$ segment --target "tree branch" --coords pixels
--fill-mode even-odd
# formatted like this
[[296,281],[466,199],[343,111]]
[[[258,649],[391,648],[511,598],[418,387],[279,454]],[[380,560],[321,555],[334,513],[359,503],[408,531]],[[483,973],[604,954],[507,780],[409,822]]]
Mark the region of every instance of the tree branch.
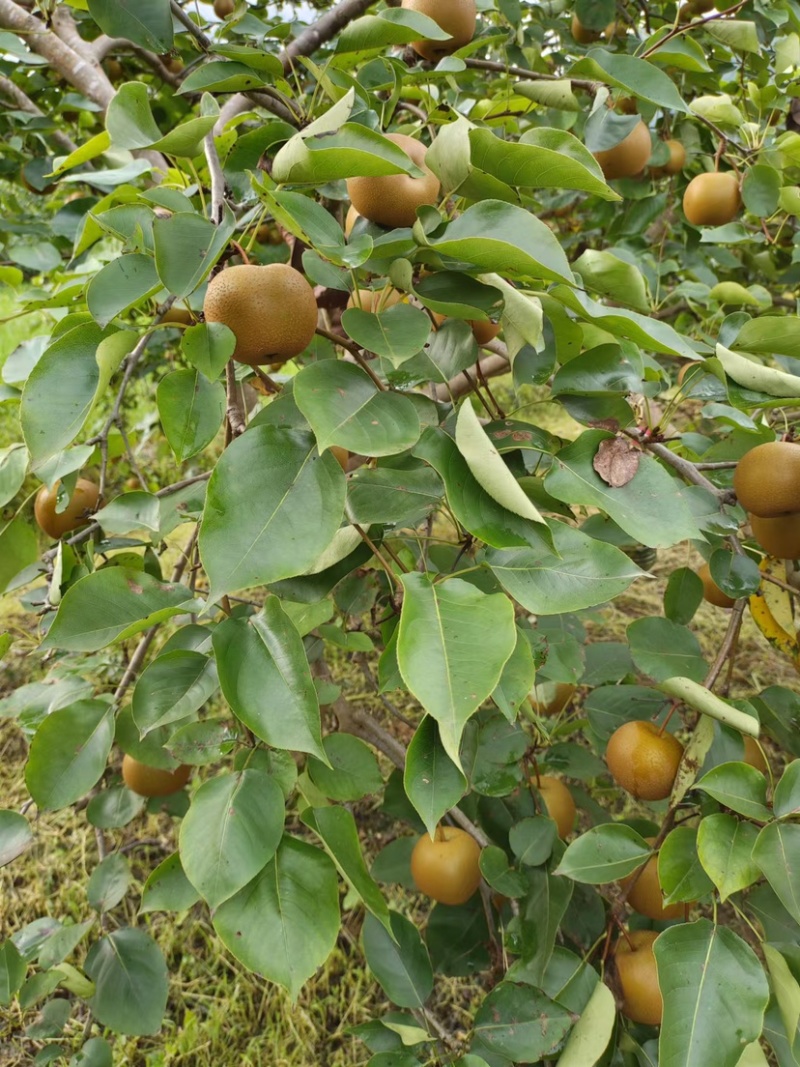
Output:
[[218,153],[216,148],[213,130],[204,139],[204,151],[211,178],[211,194],[210,219],[217,227],[222,221],[225,203],[225,181]]
[[510,369],[508,357],[498,354],[493,354],[486,357],[468,369],[467,374],[460,374],[447,383],[436,385],[436,400],[445,402],[451,399],[455,400],[473,391],[476,387],[477,383],[475,379],[495,377],[507,373]]
[[[71,47],[56,33],[48,29],[43,21],[27,11],[13,0],[0,0],[0,27],[18,34],[27,42],[31,49],[41,56],[71,84],[85,96],[105,109],[114,95],[114,88],[105,73],[99,65]],[[64,33],[69,36],[68,30],[64,29]]]
[[576,79],[554,74],[533,71],[528,69],[487,60],[469,58],[464,60],[466,66],[472,69],[508,74],[524,80],[545,81],[570,81],[572,89],[581,89],[593,95],[598,89],[601,83],[595,81],[583,79]]
[[202,51],[207,52],[210,48],[212,43],[210,39],[181,7],[175,0],[170,0],[170,7],[173,15],[188,31],[194,38]]

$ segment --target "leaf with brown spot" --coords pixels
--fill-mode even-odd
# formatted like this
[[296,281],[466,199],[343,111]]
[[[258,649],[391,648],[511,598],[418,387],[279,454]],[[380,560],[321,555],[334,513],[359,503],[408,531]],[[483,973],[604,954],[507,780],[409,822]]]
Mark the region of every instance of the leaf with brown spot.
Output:
[[627,485],[633,478],[637,472],[641,454],[634,444],[622,438],[604,439],[600,444],[593,460],[593,467],[597,474],[609,485],[616,488]]

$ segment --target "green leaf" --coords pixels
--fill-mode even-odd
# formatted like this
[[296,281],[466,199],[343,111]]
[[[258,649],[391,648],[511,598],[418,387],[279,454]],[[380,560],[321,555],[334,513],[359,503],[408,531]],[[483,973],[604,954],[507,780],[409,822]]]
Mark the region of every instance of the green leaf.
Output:
[[90,280],[86,294],[87,307],[100,328],[106,327],[114,318],[154,293],[161,287],[152,256],[136,253],[120,256],[107,264]]
[[659,1042],[659,1063],[664,1067],[709,1067],[737,1067],[744,1046],[760,1037],[769,994],[767,980],[760,962],[751,948],[729,928],[701,919],[691,923],[673,926],[659,935],[654,945],[659,984],[665,1004]]
[[156,623],[186,611],[196,610],[199,605],[185,585],[159,582],[147,572],[112,566],[84,576],[67,590],[41,648],[56,648],[68,651],[91,652],[105,647],[116,640],[130,637]]
[[691,827],[681,826],[671,831],[661,846],[658,855],[658,879],[665,897],[665,904],[671,904],[677,902],[693,902],[705,896],[713,890],[713,884],[704,871],[697,852],[697,830]]
[[89,12],[104,33],[111,37],[121,37],[152,51],[163,53],[170,51],[173,46],[172,17],[168,0],[88,0]]
[[147,913],[153,911],[184,911],[200,899],[200,895],[185,875],[182,867],[180,854],[176,852],[169,856],[150,873],[143,887],[140,913]]
[[306,980],[312,976],[334,947],[339,931],[339,894],[335,866],[321,850],[285,835],[275,856],[251,882],[217,909],[213,918],[215,930],[231,953],[249,969],[284,987],[295,1001]]
[[501,140],[491,130],[475,128],[470,130],[469,137],[472,164],[509,185],[537,189],[541,188],[572,189],[594,194],[608,200],[621,199],[608,185],[594,157],[574,135],[564,130],[538,127],[526,132],[519,143]]
[[23,485],[27,471],[29,458],[27,450],[23,444],[14,444],[0,451],[0,507],[4,507],[17,493]]
[[534,1063],[554,1053],[573,1024],[572,1013],[529,985],[517,985],[505,980],[496,986],[483,1001],[474,1019],[474,1049],[479,1053],[483,1051],[508,1060]]
[[758,833],[757,829],[749,823],[743,822],[728,814],[722,813],[705,816],[698,827],[697,850],[701,864],[719,891],[721,901],[726,900],[731,894],[752,885],[759,877],[759,867],[751,858]]
[[703,25],[706,31],[724,45],[736,51],[743,51],[758,54],[764,51],[759,39],[755,23],[733,19],[727,20],[709,20]]
[[391,1001],[402,1008],[421,1009],[433,990],[433,976],[430,959],[416,927],[404,916],[392,911],[390,915],[392,935],[371,915],[366,915],[362,931],[363,946],[368,966]]
[[170,373],[160,381],[157,391],[157,407],[166,439],[177,461],[181,463],[201,451],[212,442],[221,427],[226,405],[225,389],[220,382],[210,382],[197,370],[181,369]]
[[548,295],[577,314],[581,318],[618,337],[625,338],[651,351],[683,357],[693,360],[697,360],[697,352],[679,333],[666,323],[623,308],[610,307],[595,301],[579,290],[563,286],[555,286]]
[[759,834],[752,851],[752,857],[783,905],[796,922],[800,923],[800,825],[780,822],[773,822],[764,827]]
[[305,367],[295,378],[293,394],[300,409],[313,429],[321,452],[335,444],[356,453],[374,456],[392,455],[412,447],[419,438],[421,430],[417,411],[411,399],[398,393],[379,390],[366,372],[356,365],[334,360],[323,360]]
[[796,814],[800,811],[800,760],[794,760],[786,766],[781,778],[776,787],[773,802],[773,806],[776,817],[781,818]]
[[362,851],[355,820],[352,813],[344,807],[336,805],[312,809],[303,814],[303,819],[319,836],[341,874],[355,890],[370,913],[391,933],[389,909],[381,892],[367,868]]
[[236,221],[232,211],[225,205],[221,224],[217,226],[198,215],[182,212],[167,218],[156,218],[153,223],[156,268],[162,284],[177,300],[192,294],[206,278],[219,259],[235,229]]
[[756,164],[747,170],[742,185],[742,197],[745,206],[750,213],[762,218],[766,218],[772,215],[778,208],[782,182],[780,172],[770,166],[763,164]]
[[428,340],[431,329],[430,320],[423,310],[401,302],[377,313],[353,307],[344,312],[341,320],[344,331],[362,348],[388,359],[397,368],[419,352]]
[[0,811],[0,867],[5,866],[20,855],[29,847],[33,840],[33,835],[27,820],[24,816],[16,812],[4,809]]
[[259,89],[268,81],[265,76],[251,66],[241,62],[224,60],[213,60],[201,65],[186,76],[177,91],[177,95],[210,91],[221,93],[242,92]]
[[224,696],[237,718],[259,738],[275,748],[306,752],[325,759],[321,735],[319,704],[301,636],[283,609],[277,597],[267,597],[261,613],[247,621],[240,619],[227,619],[214,629],[213,642],[220,682]]
[[668,580],[664,596],[664,612],[666,617],[675,624],[686,625],[692,620],[703,598],[703,584],[698,574],[690,568],[684,567],[672,571]]
[[541,551],[545,539],[542,535],[545,528],[504,508],[478,483],[453,440],[444,430],[429,428],[424,431],[413,453],[428,463],[438,472],[445,484],[448,504],[461,525],[477,538],[494,547],[530,546]]
[[87,818],[91,825],[101,829],[113,829],[125,826],[135,818],[141,811],[145,803],[145,798],[139,796],[122,785],[108,789],[104,789],[93,796],[87,807]]
[[778,354],[800,358],[800,318],[792,315],[764,316],[750,319],[743,324],[735,340],[736,348],[757,354]]
[[416,167],[402,148],[375,131],[358,123],[346,122],[335,130],[322,131],[313,123],[293,136],[275,155],[271,173],[274,180],[281,183],[318,185],[327,182],[359,176],[376,176],[416,172]]
[[146,531],[151,534],[158,534],[161,522],[159,498],[152,494],[137,490],[116,496],[108,505],[95,512],[95,518],[106,534],[120,534],[125,535],[137,532]]
[[72,953],[94,924],[94,920],[90,919],[82,923],[76,923],[63,926],[49,937],[44,944],[38,956],[38,963],[41,968],[46,969],[57,966]]
[[749,390],[777,397],[795,398],[800,397],[800,377],[762,364],[730,350],[718,343],[716,347],[716,356],[725,371],[726,375],[739,385]]
[[513,604],[502,594],[485,594],[469,583],[457,578],[434,585],[423,574],[413,573],[402,576],[404,591],[397,650],[400,671],[406,684],[427,711],[438,722],[442,744],[453,763],[460,768],[459,743],[465,723],[496,687],[506,662],[513,652],[516,643]]
[[486,970],[490,965],[490,958],[487,946],[491,942],[482,900],[479,896],[462,906],[436,904],[428,916],[425,931],[425,940],[435,973],[455,977],[467,977]]
[[727,762],[714,767],[696,783],[696,787],[712,796],[722,805],[743,816],[758,822],[767,822],[772,817],[766,801],[767,785],[765,776],[755,768],[740,762]]
[[608,823],[592,828],[569,844],[555,873],[583,883],[602,884],[619,880],[637,869],[651,853],[650,847],[634,829],[622,823]]
[[161,133],[153,117],[150,106],[147,87],[142,82],[127,82],[119,87],[109,105],[106,116],[106,127],[112,143],[116,148],[129,150],[147,148],[161,138]]
[[[687,539],[700,539],[701,533],[677,482],[650,456],[640,454],[638,470],[629,483],[621,487],[610,487],[595,471],[592,464],[601,441],[610,439],[611,435],[602,430],[587,430],[575,441],[557,453],[545,481],[545,487],[551,495],[572,505],[578,504],[598,507],[637,541],[651,547],[666,547]],[[657,512],[661,518],[657,524],[652,522],[651,515]]]
[[222,323],[204,323],[189,327],[183,331],[181,339],[181,348],[184,358],[210,381],[216,382],[232,355],[236,344],[236,337],[232,330]]
[[463,260],[485,270],[529,278],[572,282],[571,271],[565,255],[555,235],[546,225],[526,210],[497,200],[487,199],[471,207],[449,224],[444,235],[438,239],[428,238],[427,243],[441,254]]
[[[21,400],[20,417],[23,434],[35,468],[71,444],[82,428],[91,411],[99,392],[105,388],[115,367],[102,368],[106,353],[112,354],[117,367],[137,338],[133,333],[120,334],[113,330],[103,330],[94,323],[83,323],[59,335],[46,350],[26,380]],[[111,348],[103,348],[107,340],[112,340]]]
[[492,694],[492,699],[510,724],[515,722],[520,707],[532,689],[535,679],[535,666],[530,641],[518,630],[516,643],[513,653],[505,665],[499,682]]
[[574,268],[581,276],[588,289],[601,295],[622,303],[647,314],[650,306],[644,277],[634,265],[619,258],[610,251],[586,249],[573,264]]
[[549,615],[578,610],[606,602],[623,592],[642,572],[626,555],[614,546],[598,541],[563,523],[555,521],[550,525],[555,551],[530,548],[491,549],[486,554],[486,561],[507,592],[528,610],[537,614]]
[[24,519],[13,519],[4,525],[0,534],[0,592],[4,591],[18,574],[36,561],[39,555],[39,547],[35,533]]
[[671,679],[677,676],[686,676],[701,683],[708,670],[698,639],[692,631],[669,620],[656,617],[639,618],[628,625],[627,632],[632,657],[638,669],[659,681]]
[[404,776],[404,786],[407,795],[431,836],[443,815],[457,804],[467,789],[467,780],[461,771],[452,761],[445,750],[440,738],[436,722],[431,716],[424,716],[407,749]]
[[339,463],[331,454],[318,455],[313,438],[305,432],[258,425],[239,437],[222,454],[209,481],[204,516],[199,539],[200,556],[210,581],[212,601],[226,593],[295,576],[308,570],[329,544],[340,525],[344,509],[345,478]]
[[366,15],[351,22],[345,27],[337,39],[336,46],[337,53],[352,52],[385,47],[389,45],[407,44],[419,40],[448,40],[449,36],[435,21],[422,13],[411,9],[387,9],[376,15]]
[[226,773],[205,782],[193,796],[189,809],[181,824],[180,837],[181,862],[186,876],[212,909],[231,897],[255,877],[275,854],[282,837],[285,813],[283,793],[273,779],[261,770],[246,769],[238,773]]
[[509,846],[521,864],[533,867],[540,865],[550,859],[556,839],[557,827],[553,820],[544,816],[525,817],[513,825],[509,832]]
[[382,790],[384,783],[376,757],[367,744],[358,738],[346,733],[335,733],[327,736],[323,742],[325,763],[312,756],[308,763],[308,772],[314,784],[324,796],[340,801],[355,801],[365,796]]
[[580,1017],[570,1034],[566,1045],[558,1060],[560,1067],[593,1067],[599,1061],[606,1049],[611,1038],[616,1018],[616,1007],[613,994],[605,983],[599,981]]
[[479,860],[481,874],[492,889],[508,897],[517,898],[524,896],[528,888],[527,880],[522,874],[511,867],[507,856],[503,849],[493,845],[489,845],[481,850]]
[[686,112],[687,108],[670,77],[649,62],[621,52],[612,53],[598,47],[593,49],[569,69],[570,78],[585,76],[615,87],[628,90],[638,97],[671,111]]
[[486,492],[504,508],[530,521],[544,524],[544,519],[522,489],[479,422],[469,397],[461,403],[456,424],[456,445],[476,480]]
[[93,1013],[99,1023],[118,1033],[129,1035],[146,1035],[159,1033],[166,1006],[168,990],[167,965],[158,946],[144,931],[125,927],[106,936],[92,946],[86,958],[85,971],[95,983],[95,993],[89,1002]]
[[444,490],[441,480],[434,471],[426,467],[396,470],[386,467],[363,467],[353,472],[348,479],[347,514],[350,519],[366,528],[375,523],[414,526],[425,519],[441,502]]
[[184,719],[198,711],[215,693],[218,686],[214,662],[199,652],[177,649],[158,656],[148,665],[137,681],[132,697],[132,715],[142,737],[161,726]]
[[111,910],[124,899],[132,879],[130,866],[124,854],[116,851],[104,858],[93,871],[87,884],[87,897],[89,905],[96,910],[103,912]]
[[25,771],[25,781],[30,794],[40,809],[56,810],[73,804],[92,788],[104,773],[114,736],[114,713],[106,702],[83,700],[50,713],[39,726],[32,741]]
[[10,1005],[12,999],[22,986],[27,969],[25,961],[11,940],[7,940],[0,945],[0,1005],[5,1006]]

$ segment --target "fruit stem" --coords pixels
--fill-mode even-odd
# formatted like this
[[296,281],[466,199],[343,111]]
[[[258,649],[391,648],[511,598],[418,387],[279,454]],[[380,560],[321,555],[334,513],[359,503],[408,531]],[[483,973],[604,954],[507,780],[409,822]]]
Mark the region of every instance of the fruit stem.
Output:
[[435,830],[434,835],[434,840],[438,842],[446,842],[446,837],[442,823],[438,823]]
[[630,948],[631,952],[635,952],[636,950],[627,930],[621,921],[617,919],[614,919],[622,935]]
[[251,265],[251,261],[247,253],[240,243],[231,238],[230,243],[236,250],[245,265]]
[[658,737],[663,737],[665,732],[666,728],[680,703],[680,701],[676,699],[672,701],[672,706],[658,732]]

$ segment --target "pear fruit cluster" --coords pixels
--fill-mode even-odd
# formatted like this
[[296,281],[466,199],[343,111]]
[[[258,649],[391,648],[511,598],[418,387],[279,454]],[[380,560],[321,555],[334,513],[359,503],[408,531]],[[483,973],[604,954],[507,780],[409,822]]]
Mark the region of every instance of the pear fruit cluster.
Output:
[[748,512],[753,535],[768,554],[783,559],[800,559],[800,444],[788,441],[774,441],[759,445],[747,452],[738,462],[734,474],[734,488],[739,502]]

